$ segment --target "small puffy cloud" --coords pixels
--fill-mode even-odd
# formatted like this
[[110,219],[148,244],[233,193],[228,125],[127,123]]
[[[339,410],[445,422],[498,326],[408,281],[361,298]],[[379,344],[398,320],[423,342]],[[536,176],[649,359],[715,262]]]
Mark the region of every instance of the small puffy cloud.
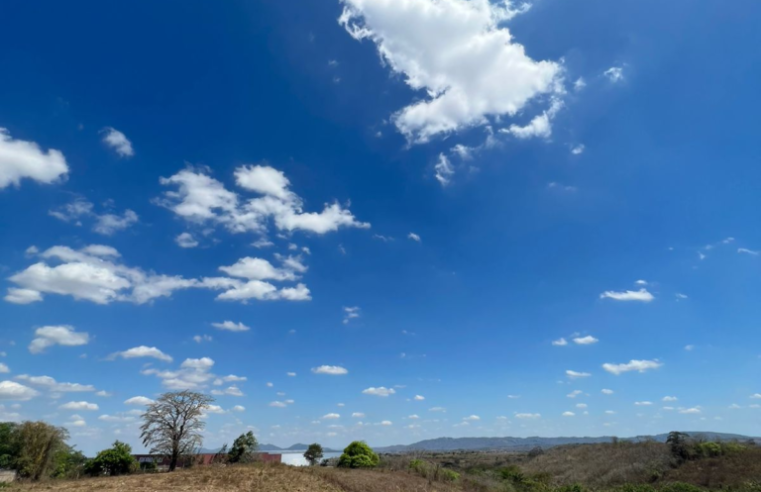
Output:
[[95,387],[91,385],[85,385],[77,383],[59,382],[49,376],[30,376],[26,374],[23,374],[16,377],[16,379],[26,382],[35,386],[41,387],[55,393],[78,392],[90,392],[95,391]]
[[60,325],[62,326],[45,326],[35,330],[35,337],[29,346],[29,351],[34,354],[38,354],[55,345],[66,346],[79,346],[86,345],[89,341],[89,337],[88,333],[80,332],[76,332],[72,326]]
[[584,393],[580,390],[573,390],[572,392],[566,395],[569,398],[575,398]]
[[602,389],[601,392],[606,395],[610,395],[614,394],[614,391],[610,389]]
[[108,357],[111,359],[120,358],[126,359],[139,358],[152,358],[166,362],[172,362],[172,357],[166,354],[156,347],[139,346],[123,351],[115,353]]
[[463,420],[465,421],[476,421],[480,420],[480,417],[476,415],[471,415],[467,417],[464,417]]
[[677,292],[675,295],[675,297],[679,300],[685,300],[689,298],[687,295],[680,293]]
[[410,232],[407,237],[411,240],[417,242],[421,242],[421,237],[417,234],[413,232]]
[[343,309],[344,313],[343,324],[347,324],[353,319],[359,318],[361,310],[359,307],[356,306],[352,307],[344,307]]
[[627,372],[636,371],[642,373],[651,370],[659,368],[664,364],[656,360],[631,360],[630,362],[618,364],[606,363],[602,366],[604,370],[612,374],[617,375]]
[[514,418],[523,419],[537,419],[541,418],[541,414],[537,413],[516,413]]
[[636,406],[651,406],[653,403],[649,401],[638,401],[633,404]]
[[112,395],[112,394],[104,390],[103,390],[96,392],[95,395],[101,397],[111,397]]
[[43,152],[35,142],[13,139],[7,129],[0,127],[0,190],[11,185],[18,186],[22,179],[31,179],[40,183],[51,184],[65,178],[69,170],[66,160],[61,152],[53,149]]
[[31,388],[12,381],[0,381],[0,400],[21,401],[26,401],[31,399],[38,395],[39,392]]
[[440,407],[436,406],[438,407],[433,407],[428,410],[431,412],[446,412],[446,410],[444,407]]
[[580,403],[576,404],[576,406],[577,408],[584,409],[588,408],[588,405],[584,403]]
[[312,368],[311,370],[314,374],[333,375],[344,375],[348,374],[348,370],[339,366],[323,365],[318,367]]
[[267,381],[266,386],[270,388],[274,387],[274,384],[272,382],[268,382]]
[[297,373],[293,372],[288,372],[285,374],[289,377],[296,377],[297,375]]
[[571,148],[571,153],[574,155],[580,155],[584,152],[585,148],[584,144],[580,144]]
[[564,417],[574,417],[575,415],[575,413],[570,411],[565,411],[567,412],[563,412],[562,415]]
[[455,171],[453,166],[446,155],[444,153],[440,153],[438,160],[434,167],[435,173],[435,177],[439,182],[442,186],[446,186],[450,184]]
[[220,396],[226,395],[240,397],[244,396],[243,392],[235,385],[232,385],[227,388],[223,390],[212,390],[211,392],[213,395]]
[[647,289],[643,288],[638,291],[633,291],[629,290],[621,292],[613,291],[606,291],[599,295],[601,299],[607,298],[619,301],[628,301],[651,302],[655,298]]
[[328,413],[321,418],[324,420],[340,419],[340,414],[334,413]]
[[204,413],[209,414],[222,414],[226,413],[224,409],[221,406],[212,404],[207,407],[204,411]]
[[564,338],[559,338],[559,339],[552,341],[552,345],[555,346],[566,346],[568,345],[568,341]]
[[364,418],[365,416],[365,414],[361,412],[354,412],[353,414],[352,412],[352,417],[355,418]]
[[500,130],[503,132],[509,133],[520,139],[537,138],[548,138],[552,135],[551,118],[549,113],[546,112],[536,116],[525,126],[521,126],[513,124],[507,129]]
[[425,397],[421,395],[415,395],[414,398],[415,401],[421,401],[425,400]]
[[59,409],[66,410],[79,411],[84,410],[91,411],[95,411],[99,410],[99,406],[97,404],[84,401],[73,401],[59,406]]
[[96,221],[93,227],[93,231],[100,234],[108,236],[112,235],[117,232],[126,229],[139,222],[139,217],[134,211],[127,209],[122,215],[107,213],[109,214],[95,215]]
[[154,403],[154,400],[151,399],[144,396],[135,396],[124,401],[124,405],[128,405],[145,406]]
[[642,279],[635,281],[635,284],[641,286],[647,286],[648,284],[649,283],[645,280]]
[[587,336],[583,337],[579,337],[573,338],[574,343],[581,345],[589,345],[597,343],[599,340],[596,338],[592,336]]
[[702,413],[700,407],[693,407],[691,408],[684,408],[679,410],[680,415],[681,414],[698,414]]
[[396,393],[393,388],[377,387],[371,387],[362,391],[363,394],[383,397],[387,397]]
[[78,196],[71,202],[55,209],[49,210],[50,215],[62,221],[75,224],[81,227],[83,218],[90,218],[94,220],[93,231],[99,234],[110,236],[119,231],[126,229],[139,222],[139,216],[133,211],[128,209],[121,215],[113,213],[109,213],[99,214],[94,211],[95,205],[84,198],[85,197]]
[[610,410],[606,410],[604,413],[607,415],[614,415],[617,413],[614,411]]
[[615,83],[620,82],[624,80],[623,67],[611,67],[604,72],[605,77],[607,77],[610,82]]
[[274,401],[270,403],[269,404],[270,407],[283,408],[287,407],[287,404],[283,402],[279,401]]
[[688,346],[687,344],[684,348],[685,351],[690,351],[694,350],[695,346],[690,344]]
[[761,252],[744,248],[738,248],[737,252],[740,254],[747,254],[753,256],[760,256]]
[[184,232],[175,237],[175,243],[182,248],[193,248],[198,247],[199,243],[193,236],[193,235],[187,232]]
[[750,395],[750,398],[753,399],[761,399],[761,393],[757,393]]
[[4,299],[6,301],[15,304],[28,304],[42,301],[43,297],[39,291],[29,289],[9,288],[7,294]]
[[664,402],[673,402],[678,401],[678,398],[674,396],[666,396],[662,398],[663,403]]
[[250,327],[247,326],[241,322],[236,323],[232,321],[225,321],[223,322],[217,322],[210,324],[215,328],[222,330],[236,332],[240,332],[249,331]]
[[298,273],[305,271],[306,267],[293,257],[282,257],[289,260],[289,264],[297,268],[290,268],[284,265],[283,269],[276,267],[266,259],[250,257],[246,257],[239,260],[234,264],[230,266],[221,266],[219,270],[233,277],[243,278],[249,280],[260,280],[289,281],[299,279]]
[[231,408],[231,411],[236,412],[244,412],[246,408],[240,405],[236,405]]
[[560,64],[550,61],[537,61],[528,56],[524,47],[516,42],[505,21],[529,9],[527,4],[514,9],[510,3],[500,2],[453,0],[442,1],[426,0],[407,0],[403,5],[385,0],[342,0],[345,9],[339,20],[353,38],[359,40],[368,39],[375,43],[383,62],[393,72],[402,75],[406,83],[415,91],[426,91],[428,96],[401,109],[393,115],[392,122],[410,142],[425,142],[434,137],[490,123],[490,119],[513,116],[525,109],[531,101],[559,91],[562,69]]
[[419,416],[415,414],[411,414],[413,415],[410,415],[406,418],[414,420],[419,419]]
[[0,363],[0,374],[6,374],[10,372],[10,371],[9,367],[5,364],[4,363]]
[[193,340],[197,343],[209,342],[213,340],[214,339],[210,336],[205,334],[203,335],[194,335]]
[[394,424],[391,421],[385,420],[380,423],[381,426],[390,426]]
[[131,143],[123,133],[111,127],[106,127],[100,131],[103,135],[103,141],[107,146],[115,151],[120,157],[124,157],[126,158],[134,156],[134,150]]
[[591,374],[586,372],[582,372],[571,370],[566,370],[566,376],[571,379],[585,378],[591,376]]

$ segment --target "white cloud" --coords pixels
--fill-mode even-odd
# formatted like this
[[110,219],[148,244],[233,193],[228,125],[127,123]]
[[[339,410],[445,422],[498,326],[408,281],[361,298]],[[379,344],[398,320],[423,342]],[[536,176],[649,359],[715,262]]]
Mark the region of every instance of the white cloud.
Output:
[[435,177],[439,182],[442,186],[446,186],[450,184],[454,173],[454,168],[449,160],[444,153],[440,153],[437,162],[434,167],[435,173]]
[[694,350],[695,346],[690,344],[688,346],[687,344],[684,348],[685,351],[690,351]]
[[23,374],[16,377],[16,379],[26,382],[32,385],[42,387],[56,393],[77,392],[90,392],[95,391],[95,387],[91,385],[85,385],[77,383],[62,382],[58,382],[53,378],[49,376],[31,376]]
[[578,145],[571,148],[571,153],[574,155],[580,155],[585,151],[585,147],[582,143]]
[[417,401],[421,401],[425,400],[425,397],[421,395],[415,395],[414,400]]
[[678,398],[673,396],[666,396],[662,398],[663,403],[664,402],[671,402],[678,401]]
[[580,409],[584,409],[588,408],[588,405],[584,403],[580,403],[576,404],[576,407]]
[[579,77],[574,83],[574,90],[578,92],[579,91],[583,90],[586,86],[587,85],[585,81],[582,77]]
[[573,379],[590,377],[591,375],[590,373],[574,371],[572,370],[566,370],[566,374],[568,378]]
[[223,390],[212,390],[211,393],[216,396],[222,396],[224,395],[240,397],[244,396],[243,392],[237,387],[237,386],[233,385]]
[[581,345],[588,345],[597,343],[599,340],[596,338],[592,336],[587,336],[583,337],[577,337],[573,339],[574,343]]
[[640,280],[635,281],[635,284],[638,285],[643,286],[647,286],[648,284],[649,283],[645,280],[640,279]]
[[0,381],[0,400],[5,400],[26,401],[33,398],[39,394],[36,390],[12,381]]
[[55,345],[68,346],[80,346],[85,345],[89,342],[89,337],[88,333],[74,331],[74,327],[61,325],[63,326],[45,326],[35,330],[35,337],[29,346],[29,351],[34,354],[38,354],[42,352],[46,349]]
[[408,238],[416,242],[421,242],[421,237],[417,234],[413,232],[411,232],[408,234]]
[[514,418],[523,419],[537,419],[541,418],[541,414],[537,413],[516,413]]
[[100,234],[109,236],[114,234],[116,232],[126,229],[139,222],[139,217],[134,211],[127,209],[122,215],[112,214],[95,215],[96,219],[96,223],[93,227],[93,231]]
[[175,242],[182,248],[193,248],[198,247],[199,243],[193,236],[193,235],[187,232],[184,232],[175,237]]
[[95,395],[101,397],[111,397],[112,395],[112,394],[104,390],[103,390],[96,392]]
[[572,392],[566,395],[569,398],[575,398],[584,393],[580,390],[573,390]]
[[290,268],[278,268],[273,265],[267,260],[259,258],[246,257],[239,260],[233,265],[220,267],[219,270],[233,277],[244,278],[250,280],[263,280],[286,281],[295,280],[300,277]]
[[750,396],[751,399],[761,399],[761,393],[755,393]]
[[245,411],[245,407],[240,405],[236,405],[231,408],[231,411],[236,412],[243,412]]
[[406,418],[414,420],[419,419],[419,416],[415,414],[411,414],[413,415],[410,415]]
[[236,323],[232,321],[225,321],[223,322],[217,322],[210,324],[214,327],[221,330],[236,332],[240,332],[249,331],[250,327],[247,326],[241,322]]
[[16,304],[28,304],[42,301],[43,298],[40,292],[35,290],[29,289],[9,288],[7,294],[4,299],[8,302]]
[[606,410],[604,413],[608,415],[614,415],[617,413],[614,411],[610,410]]
[[320,234],[335,231],[343,227],[370,228],[369,224],[358,221],[350,211],[341,207],[338,203],[326,204],[322,212],[303,212],[304,201],[287,187],[291,184],[282,172],[268,166],[240,166],[235,171],[236,182],[241,188],[258,193],[263,196],[246,200],[225,188],[223,184],[208,175],[206,169],[185,169],[168,178],[161,178],[160,183],[166,186],[177,186],[180,190],[165,192],[164,197],[155,201],[189,222],[198,224],[210,222],[221,225],[233,233],[252,232],[265,235],[270,219],[279,231],[304,231]]
[[339,366],[324,365],[310,369],[314,374],[337,375],[343,375],[348,374],[348,370]]
[[359,307],[356,306],[352,307],[344,307],[343,309],[344,313],[343,324],[347,324],[353,319],[359,318],[361,310]]
[[538,62],[527,56],[523,46],[515,42],[504,22],[527,9],[527,4],[514,11],[508,3],[492,3],[487,0],[404,0],[397,2],[382,0],[342,0],[345,7],[339,21],[356,40],[369,39],[376,44],[381,57],[393,72],[403,74],[408,85],[415,90],[426,90],[428,98],[403,108],[392,117],[394,124],[410,141],[424,142],[432,137],[487,123],[490,117],[512,116],[522,110],[533,98],[556,91],[562,70],[559,64],[547,61]]
[[622,67],[611,67],[604,72],[604,74],[612,83],[616,83],[624,80],[623,69]]
[[156,347],[140,346],[112,354],[109,359],[121,358],[125,359],[140,358],[152,358],[166,362],[172,362],[172,357],[166,354]]
[[687,295],[680,293],[676,293],[675,296],[678,300],[685,300],[689,298]]
[[213,340],[214,339],[210,336],[205,334],[203,335],[194,335],[193,340],[197,343],[209,342]]
[[283,402],[279,401],[274,401],[269,404],[270,407],[283,408],[287,407],[287,404]]
[[552,132],[549,114],[547,112],[536,116],[525,126],[521,126],[513,124],[507,129],[502,129],[500,132],[509,133],[520,139],[536,138],[549,138]]
[[619,375],[626,372],[637,371],[643,373],[650,370],[659,368],[664,364],[656,360],[632,360],[627,363],[616,364],[606,363],[602,366],[604,370],[615,375]]
[[390,426],[394,424],[391,421],[385,420],[380,423],[381,426]]
[[353,414],[352,412],[352,417],[355,418],[364,418],[365,416],[365,414],[361,412],[354,412]]
[[647,289],[643,288],[638,291],[634,291],[628,290],[623,292],[609,291],[600,294],[600,298],[608,298],[619,301],[632,301],[649,302],[655,298]]
[[606,395],[609,395],[614,394],[614,391],[609,389],[602,389],[601,392]]
[[327,420],[335,419],[339,419],[340,418],[340,414],[334,413],[328,413],[322,417],[322,419]]
[[5,364],[4,363],[0,363],[0,374],[6,374],[10,372],[10,371],[9,367]]
[[562,416],[567,417],[571,417],[575,416],[575,413],[570,411],[567,411],[562,413]]
[[59,406],[59,409],[66,410],[70,410],[79,411],[84,410],[91,411],[95,411],[99,410],[99,406],[97,404],[84,401],[73,401]]
[[118,423],[125,423],[132,422],[136,419],[134,417],[126,415],[114,415],[102,414],[97,419],[105,422]]
[[480,420],[480,417],[476,415],[471,415],[467,417],[464,417],[463,420],[465,421],[476,421]]
[[442,407],[433,407],[428,410],[431,412],[446,412],[446,409]]
[[63,154],[59,150],[49,149],[47,153],[43,152],[35,142],[13,139],[7,129],[0,127],[0,190],[11,185],[18,186],[23,178],[31,179],[40,183],[49,184],[56,182],[65,178],[69,170]]
[[101,130],[103,134],[103,142],[117,153],[120,157],[124,157],[126,158],[134,156],[134,150],[131,143],[123,133],[111,127],[107,127]]
[[371,387],[362,391],[363,394],[372,395],[383,397],[387,397],[396,393],[394,388],[388,389],[384,387]]
[[274,387],[274,384],[272,382],[268,382],[267,381],[266,386],[270,388]]
[[552,345],[555,346],[567,346],[568,344],[567,340],[566,339],[561,337],[559,339],[552,341]]
[[296,377],[297,375],[297,373],[293,372],[288,372],[285,374],[289,377]]
[[652,402],[648,401],[638,401],[633,404],[636,406],[651,406],[652,404]]
[[[208,382],[214,379],[214,375],[210,372],[215,363],[211,358],[205,357],[195,359],[189,358],[183,361],[178,370],[160,370],[152,368],[144,369],[140,373],[144,375],[153,375],[162,380],[162,384],[167,388],[173,390],[197,390],[205,388]],[[225,392],[225,394],[231,394],[238,397],[239,390],[234,387],[230,387],[231,393]]]
[[679,413],[684,414],[698,414],[702,413],[700,407],[694,407],[690,408],[684,408],[679,410]]
[[746,254],[754,256],[760,256],[761,252],[744,248],[738,248],[737,252],[740,254]]

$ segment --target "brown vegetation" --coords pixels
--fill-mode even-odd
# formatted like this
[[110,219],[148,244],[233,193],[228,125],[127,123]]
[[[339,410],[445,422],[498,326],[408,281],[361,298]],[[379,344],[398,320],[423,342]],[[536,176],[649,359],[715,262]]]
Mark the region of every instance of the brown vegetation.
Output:
[[457,492],[463,489],[453,484],[433,482],[409,473],[383,470],[354,469],[350,470],[334,468],[313,469],[315,474],[338,487],[345,492]]

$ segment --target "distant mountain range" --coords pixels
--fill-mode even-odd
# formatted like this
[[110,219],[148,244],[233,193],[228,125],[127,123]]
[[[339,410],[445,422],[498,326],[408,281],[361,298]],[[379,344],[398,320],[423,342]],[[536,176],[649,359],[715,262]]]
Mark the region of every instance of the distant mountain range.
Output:
[[[405,453],[417,451],[436,451],[440,452],[451,451],[528,451],[536,447],[546,449],[557,446],[572,444],[590,444],[611,442],[614,438],[613,436],[604,436],[600,437],[529,437],[525,438],[507,437],[491,437],[439,438],[420,441],[409,445],[399,445],[374,448],[377,453]],[[753,438],[741,435],[711,432],[685,432],[693,436],[701,436],[709,440],[740,440],[745,441],[752,439],[757,443],[761,444],[761,438]],[[660,434],[651,436],[639,436],[628,438],[620,438],[621,440],[636,441],[654,440],[660,442],[665,442],[669,434]]]

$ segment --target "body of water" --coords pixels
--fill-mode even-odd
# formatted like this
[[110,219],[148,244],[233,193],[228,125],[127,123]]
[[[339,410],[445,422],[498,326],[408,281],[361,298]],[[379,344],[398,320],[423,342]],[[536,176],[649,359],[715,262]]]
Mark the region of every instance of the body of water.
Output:
[[[281,459],[282,463],[293,466],[307,466],[308,464],[307,460],[302,456],[305,451],[285,451],[281,452]],[[342,454],[334,452],[332,453],[324,453],[323,459],[338,457]]]

